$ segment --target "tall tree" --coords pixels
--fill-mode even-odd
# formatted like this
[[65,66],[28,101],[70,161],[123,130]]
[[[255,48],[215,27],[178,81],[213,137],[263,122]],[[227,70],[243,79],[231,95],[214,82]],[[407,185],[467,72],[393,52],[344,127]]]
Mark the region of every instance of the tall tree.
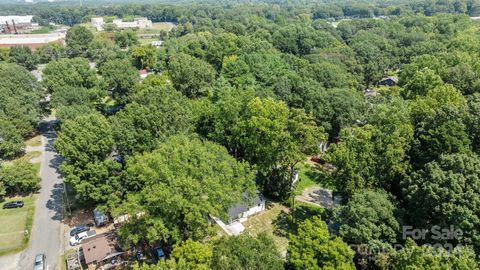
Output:
[[139,81],[139,73],[131,64],[127,59],[115,59],[105,62],[99,69],[99,73],[101,74],[104,81],[109,90],[113,91],[113,96],[121,105],[127,102],[129,98],[129,95],[133,90],[134,85]]
[[468,245],[473,245],[477,251],[480,250],[479,242],[480,236],[479,232],[480,224],[479,207],[480,209],[480,176],[478,173],[480,170],[480,158],[474,154],[451,154],[449,155],[443,155],[436,161],[431,162],[425,165],[424,169],[415,172],[409,177],[402,182],[404,198],[409,208],[410,223],[419,229],[430,229],[435,225],[443,229],[452,227],[462,230],[463,234],[461,238],[445,239],[434,240],[437,242],[444,243]]
[[[32,133],[40,117],[41,112],[40,107],[40,99],[42,94],[42,90],[40,86],[33,75],[32,75],[24,68],[15,64],[0,63],[0,95],[0,118],[10,122],[11,124],[5,124],[2,136],[8,137],[14,141],[19,140],[18,136],[24,137]],[[14,134],[13,126],[19,134],[17,135]]]
[[405,102],[397,98],[385,104],[375,105],[367,119],[368,124],[358,127],[344,129],[340,134],[341,141],[337,144],[332,145],[327,157],[335,167],[333,174],[339,191],[348,195],[353,195],[357,189],[382,188],[395,192],[399,180],[407,174],[409,167],[408,153],[413,140],[413,127],[410,121],[410,111]]
[[80,56],[86,56],[87,54],[88,47],[90,43],[94,38],[93,34],[89,29],[84,26],[79,25],[75,25],[68,30],[66,35],[67,51],[68,55],[73,57]]
[[131,49],[131,57],[132,55],[134,65],[139,69],[151,69],[156,65],[157,59],[157,52],[156,48],[150,45],[151,46],[138,46]]
[[5,158],[12,158],[21,153],[25,146],[23,139],[20,133],[12,122],[5,120],[0,118],[0,158],[4,159]]
[[232,237],[223,237],[216,242],[213,248],[212,269],[225,270],[245,270],[249,269],[266,270],[279,270],[284,269],[284,262],[273,241],[267,234],[261,234],[255,237],[244,234],[243,235]]
[[121,207],[111,210],[118,214],[128,213],[133,216],[140,212],[145,212],[144,216],[130,221],[120,229],[120,235],[123,239],[135,243],[141,242],[152,244],[161,241],[172,244],[190,238],[195,240],[204,236],[211,215],[222,218],[226,217],[228,208],[246,199],[243,194],[255,195],[254,176],[248,164],[239,162],[229,155],[225,148],[214,143],[184,136],[173,136],[168,139],[155,150],[132,158],[128,160],[127,177],[126,183],[130,190],[139,190],[130,194]]
[[16,46],[11,48],[10,47],[9,58],[10,62],[12,62],[20,65],[26,68],[26,69],[31,70],[35,69],[35,67],[37,63],[36,55],[32,54],[32,52],[30,48],[25,46]]
[[[238,139],[244,154],[244,158],[250,162],[257,165],[259,172],[264,178],[262,185],[263,190],[267,193],[276,197],[285,198],[289,193],[292,183],[294,168],[298,163],[306,159],[307,155],[314,154],[318,151],[318,143],[326,138],[322,129],[317,127],[311,116],[307,115],[302,109],[289,109],[285,103],[274,100],[270,98],[263,100],[259,98],[255,98],[247,104],[245,113],[237,124]],[[273,179],[269,176],[278,168],[285,172],[284,177]]]
[[300,224],[298,231],[295,235],[291,235],[290,244],[288,250],[288,264],[294,269],[314,269],[323,270],[332,269],[351,270],[355,269],[353,261],[354,252],[350,248],[342,239],[337,237],[332,239],[329,234],[326,223],[317,217],[314,217],[310,220],[306,220]]
[[408,239],[406,246],[399,251],[393,253],[390,259],[390,266],[392,269],[405,270],[430,270],[453,269],[461,270],[478,269],[479,267],[475,257],[475,253],[470,249],[466,247],[464,248],[458,248],[448,251],[442,248],[434,248],[430,246],[417,246],[413,240]]
[[113,148],[114,143],[111,128],[109,123],[105,117],[99,114],[90,114],[92,115],[82,116],[77,118],[63,123],[57,139],[55,142],[55,147],[65,160],[67,164],[82,168],[91,162],[102,161],[106,159],[110,154]]
[[468,113],[466,121],[465,120],[470,139],[472,143],[473,150],[478,154],[480,154],[480,92],[468,97]]
[[211,83],[214,81],[216,72],[212,66],[204,61],[185,54],[177,54],[170,57],[169,70],[174,87],[185,95],[190,98],[196,98],[209,95],[211,87]]
[[[399,212],[396,207],[392,202],[388,193],[381,191],[364,190],[354,194],[347,204],[337,209],[337,214],[335,221],[340,225],[339,234],[346,243],[353,245],[352,247],[356,252],[356,263],[363,269],[371,269],[380,266],[385,265],[384,258],[388,256],[387,252],[391,249],[391,245],[397,243],[397,237],[400,230],[400,225],[397,219]],[[364,254],[366,246],[372,252],[368,254]],[[378,254],[373,253],[377,250]]]
[[78,56],[77,58],[68,59],[64,58],[57,61],[53,61],[47,64],[43,72],[43,80],[42,82],[50,93],[54,93],[57,89],[68,86],[73,87],[78,87],[91,88],[97,84],[97,80],[95,71],[91,69],[87,60]]
[[171,88],[171,86],[166,87],[158,86],[147,86],[133,95],[132,102],[126,105],[121,111],[111,118],[113,133],[118,151],[123,155],[128,155],[137,154],[153,150],[170,136],[176,134],[187,134],[193,129],[191,107],[187,98],[180,93]]

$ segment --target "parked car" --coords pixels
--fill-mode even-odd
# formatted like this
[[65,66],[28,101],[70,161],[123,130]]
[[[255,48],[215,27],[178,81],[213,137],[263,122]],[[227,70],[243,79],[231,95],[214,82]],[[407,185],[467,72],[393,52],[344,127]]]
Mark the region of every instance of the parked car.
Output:
[[96,235],[96,231],[92,230],[93,231],[88,231],[82,232],[71,237],[70,240],[70,245],[73,246],[80,244],[80,242],[84,239],[86,239],[92,237]]
[[45,268],[45,254],[41,253],[35,256],[34,268],[32,269],[37,270],[44,270]]
[[155,247],[153,250],[153,252],[154,256],[157,261],[161,260],[165,260],[166,258],[165,252],[164,252],[163,248],[159,246],[160,247]]
[[90,230],[90,226],[86,224],[81,224],[83,225],[78,225],[72,229],[71,228],[70,235],[70,236],[74,236],[80,233],[85,232]]
[[20,208],[24,206],[24,202],[22,201],[13,201],[11,202],[6,203],[3,205],[3,209],[12,208]]

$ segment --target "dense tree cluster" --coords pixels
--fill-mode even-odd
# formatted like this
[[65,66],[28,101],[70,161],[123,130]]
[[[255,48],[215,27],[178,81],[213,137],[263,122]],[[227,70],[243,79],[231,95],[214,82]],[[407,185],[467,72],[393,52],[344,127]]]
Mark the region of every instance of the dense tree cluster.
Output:
[[39,120],[42,112],[40,106],[40,101],[42,94],[42,89],[34,77],[24,68],[15,64],[0,63],[0,100],[0,159],[10,158],[14,157],[22,152],[24,147],[23,139],[32,134],[33,134],[35,127]]
[[[53,8],[47,4],[32,10],[29,6],[9,6],[7,10],[31,11],[42,25],[51,22],[73,25],[67,33],[66,46],[46,45],[33,52],[22,46],[0,51],[0,158],[12,158],[23,150],[23,141],[33,130],[40,117],[40,97],[50,94],[50,106],[60,119],[59,134],[55,147],[64,159],[61,169],[80,203],[102,207],[115,216],[127,214],[131,217],[118,231],[122,243],[151,247],[161,245],[170,247],[168,259],[155,265],[138,265],[140,269],[478,269],[480,218],[480,79],[480,45],[479,26],[468,17],[480,13],[478,1],[400,1],[394,4],[383,1],[256,1],[247,4],[243,1],[195,3],[187,0],[174,3],[91,5],[82,9],[66,5]],[[316,156],[321,177],[343,198],[342,205],[322,217],[310,216],[293,224],[285,257],[279,253],[274,241],[267,235],[229,237],[208,239],[211,215],[225,219],[229,208],[241,202],[247,203],[260,192],[271,200],[285,203],[296,194],[292,180],[309,156]],[[78,24],[96,16],[130,17],[134,15],[178,23],[170,33],[162,32],[163,47],[140,45],[136,30],[106,29],[100,34]],[[13,171],[7,166],[0,168],[0,192],[22,192],[36,188],[34,182],[25,180],[26,170]],[[463,238],[431,239],[404,239],[401,227],[410,225],[417,229],[431,230],[433,226],[463,230]],[[37,83],[28,71],[45,62],[42,83]],[[451,251],[427,247],[433,242],[452,247]],[[154,73],[145,79],[140,79],[139,70]],[[361,246],[370,247],[366,254]]]

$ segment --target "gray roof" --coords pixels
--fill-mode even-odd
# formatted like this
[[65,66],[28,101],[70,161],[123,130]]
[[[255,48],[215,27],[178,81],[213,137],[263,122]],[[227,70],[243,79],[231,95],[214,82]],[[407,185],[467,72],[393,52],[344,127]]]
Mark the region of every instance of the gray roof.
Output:
[[[261,203],[264,199],[263,195],[259,194],[260,195],[255,196],[251,204],[250,203],[250,207],[247,207],[244,202],[236,204],[228,209],[228,215],[230,218],[234,218],[238,217],[238,215],[248,210],[248,209]],[[243,193],[243,197],[246,199],[248,198],[248,194],[247,193]]]
[[396,83],[398,83],[398,78],[394,76],[390,76],[383,78],[379,81],[383,82],[381,81],[391,80]]

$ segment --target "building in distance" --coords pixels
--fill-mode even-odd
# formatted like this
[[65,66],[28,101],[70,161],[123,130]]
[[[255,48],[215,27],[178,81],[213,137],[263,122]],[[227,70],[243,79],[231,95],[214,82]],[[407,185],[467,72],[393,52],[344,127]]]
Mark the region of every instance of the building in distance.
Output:
[[17,34],[19,35],[12,34],[4,35],[0,35],[0,48],[5,47],[26,46],[33,50],[37,49],[37,48],[50,43],[57,43],[63,45],[65,44],[66,32],[53,32],[55,33],[41,34]]
[[0,33],[7,34],[15,34],[22,33],[24,32],[32,29],[34,25],[32,24],[33,15],[27,15],[25,16],[0,16]]
[[[121,29],[145,29],[152,28],[153,24],[152,21],[147,18],[143,17],[138,17],[140,18],[134,18],[134,20],[130,22],[123,21],[123,19],[115,19],[111,24],[115,26],[116,28]],[[102,31],[107,23],[105,23],[102,17],[94,17],[92,18],[91,19],[91,25],[97,29],[97,31]]]

